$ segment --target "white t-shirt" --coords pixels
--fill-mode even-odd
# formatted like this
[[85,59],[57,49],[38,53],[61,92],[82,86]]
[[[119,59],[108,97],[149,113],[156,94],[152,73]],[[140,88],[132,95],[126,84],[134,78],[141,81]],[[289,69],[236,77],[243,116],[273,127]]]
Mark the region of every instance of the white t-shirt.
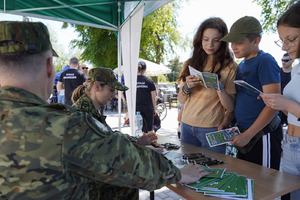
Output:
[[[286,86],[283,91],[283,95],[289,99],[300,104],[300,94],[299,90],[300,82],[300,62],[295,66],[293,68],[291,74],[291,80]],[[293,115],[294,114],[288,113],[288,123],[300,127],[300,121],[298,121],[298,118]]]

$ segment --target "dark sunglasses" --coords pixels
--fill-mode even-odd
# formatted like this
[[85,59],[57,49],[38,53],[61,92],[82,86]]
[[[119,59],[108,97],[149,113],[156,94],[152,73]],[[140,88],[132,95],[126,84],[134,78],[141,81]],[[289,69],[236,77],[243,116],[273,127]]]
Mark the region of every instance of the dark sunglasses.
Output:
[[88,67],[80,67],[83,69],[88,69]]
[[293,59],[281,59],[282,62],[288,62]]

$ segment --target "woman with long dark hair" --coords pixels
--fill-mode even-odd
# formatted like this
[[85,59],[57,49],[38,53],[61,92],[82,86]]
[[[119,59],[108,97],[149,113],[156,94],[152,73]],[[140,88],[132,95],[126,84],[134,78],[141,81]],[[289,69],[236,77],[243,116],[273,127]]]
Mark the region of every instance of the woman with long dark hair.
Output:
[[[178,81],[181,87],[178,97],[180,103],[185,103],[185,105],[182,116],[181,133],[181,141],[222,153],[225,153],[226,146],[224,145],[214,147],[210,147],[206,139],[205,134],[211,132],[223,129],[228,127],[230,123],[229,116],[233,113],[234,107],[234,102],[236,91],[234,81],[237,70],[237,65],[233,60],[232,55],[227,44],[229,43],[219,40],[228,33],[227,27],[223,20],[219,18],[210,18],[202,22],[193,40],[193,50],[192,57],[184,63]],[[190,75],[188,65],[201,72],[210,72],[218,75],[219,85],[219,90],[208,89],[201,84],[201,80],[193,75]]]

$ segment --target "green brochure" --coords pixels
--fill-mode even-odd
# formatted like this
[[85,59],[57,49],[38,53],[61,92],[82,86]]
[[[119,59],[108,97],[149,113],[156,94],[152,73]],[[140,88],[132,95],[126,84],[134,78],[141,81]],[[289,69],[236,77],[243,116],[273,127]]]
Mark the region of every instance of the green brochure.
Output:
[[228,140],[235,136],[239,135],[240,133],[238,127],[234,127],[230,128],[214,132],[211,132],[206,134],[206,138],[210,146],[211,147],[212,147],[224,144],[229,142]]
[[210,174],[205,176],[207,178],[222,178],[226,169],[227,168],[211,168],[207,166],[202,166],[206,171],[210,172]]
[[188,66],[190,74],[191,75],[193,75],[199,78],[202,82],[201,84],[205,87],[209,89],[220,90],[219,85],[218,75],[214,73],[206,72],[201,72],[190,66]]
[[226,173],[224,174],[222,179],[217,180],[211,184],[207,186],[197,190],[197,192],[204,191],[202,192],[207,191],[213,191],[211,190],[215,191],[216,190],[220,191],[220,188],[233,177],[234,173]]

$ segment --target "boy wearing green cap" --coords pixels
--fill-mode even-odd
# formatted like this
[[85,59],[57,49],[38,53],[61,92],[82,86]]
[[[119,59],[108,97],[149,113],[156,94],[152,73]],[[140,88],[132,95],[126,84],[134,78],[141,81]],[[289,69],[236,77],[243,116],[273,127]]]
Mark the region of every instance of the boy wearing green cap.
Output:
[[[271,168],[279,169],[281,153],[282,128],[279,126],[280,120],[277,115],[277,111],[266,106],[262,100],[257,100],[258,94],[251,91],[244,87],[237,86],[237,92],[235,110],[235,116],[237,121],[237,125],[243,133],[231,139],[232,145],[236,146],[238,150],[238,158],[245,160]],[[256,18],[249,16],[245,16],[236,21],[232,26],[229,33],[220,40],[231,42],[231,46],[236,58],[245,58],[239,65],[239,71],[235,80],[243,80],[255,87],[264,93],[280,93],[280,69],[274,58],[269,54],[259,49],[259,44],[261,40],[262,27],[260,23]]]

